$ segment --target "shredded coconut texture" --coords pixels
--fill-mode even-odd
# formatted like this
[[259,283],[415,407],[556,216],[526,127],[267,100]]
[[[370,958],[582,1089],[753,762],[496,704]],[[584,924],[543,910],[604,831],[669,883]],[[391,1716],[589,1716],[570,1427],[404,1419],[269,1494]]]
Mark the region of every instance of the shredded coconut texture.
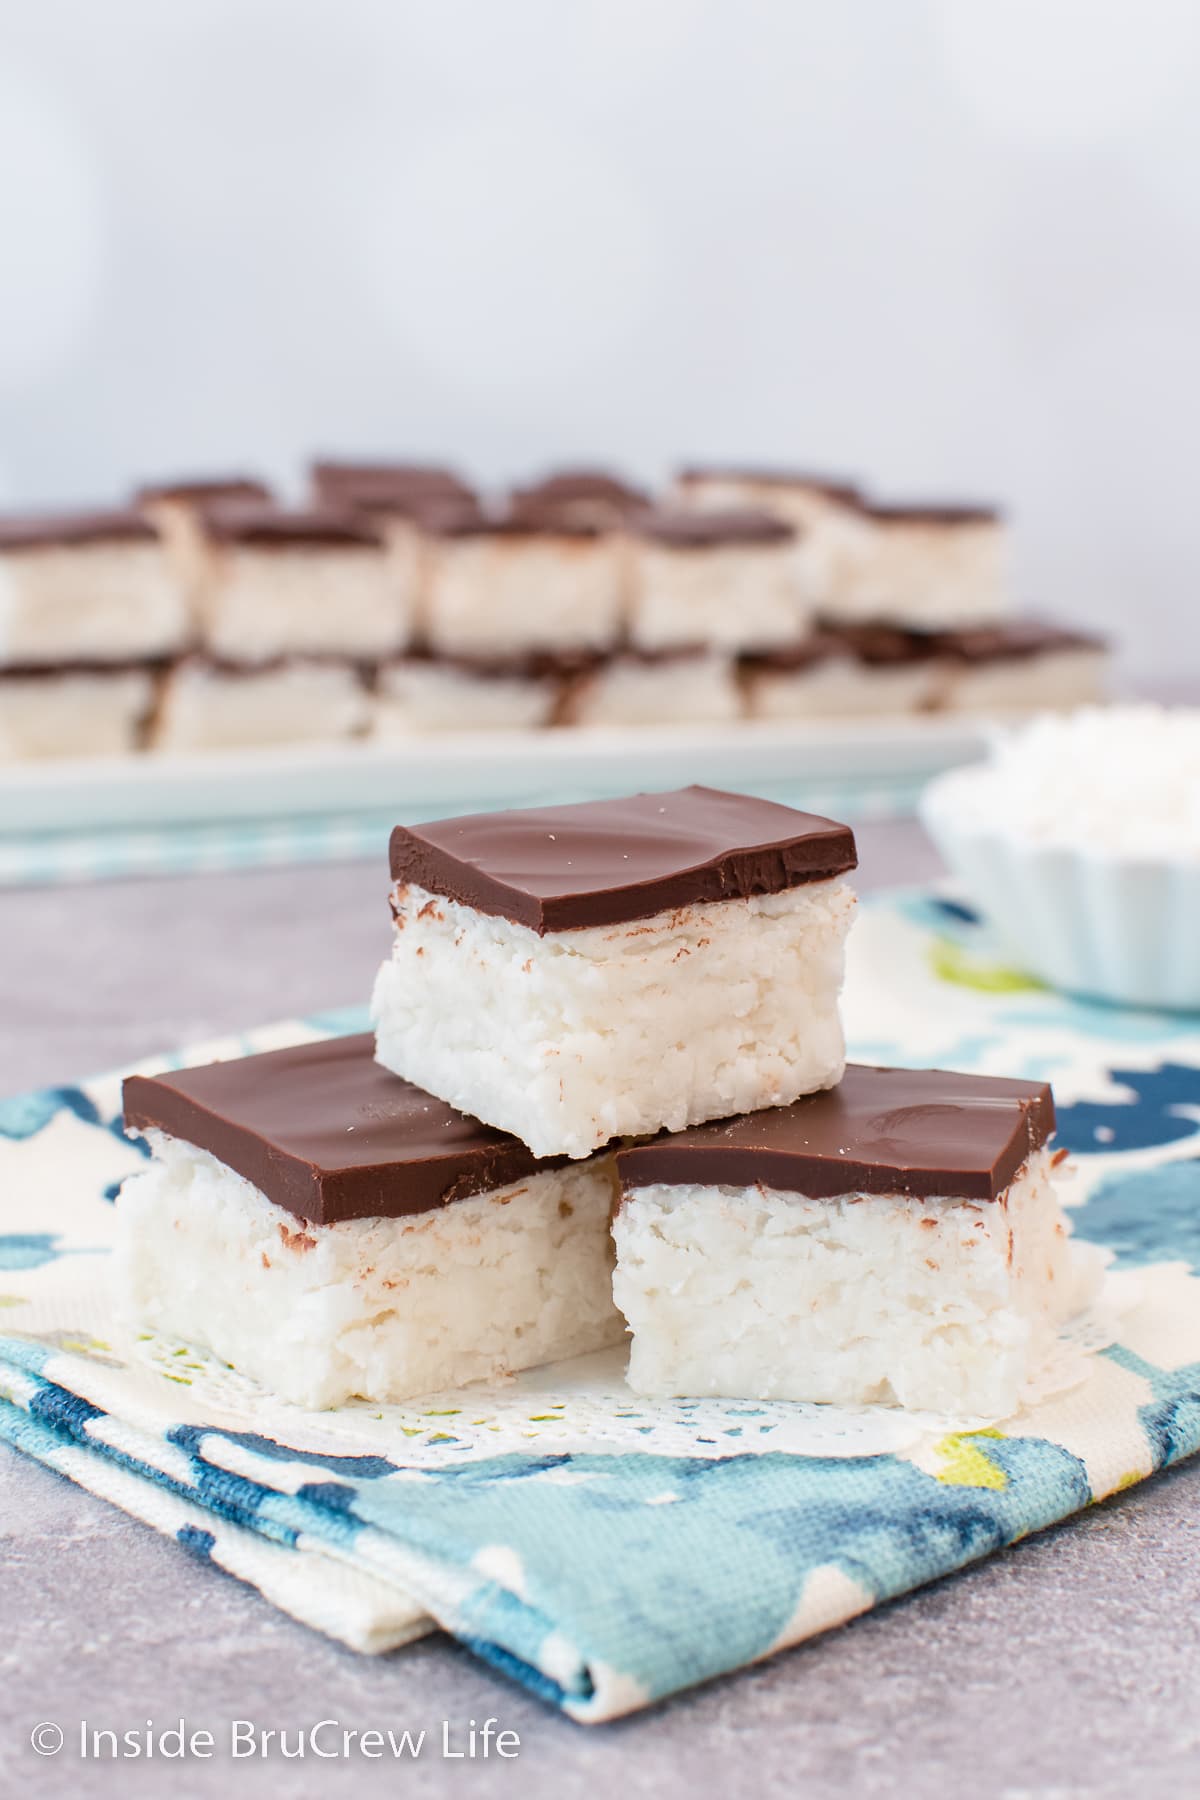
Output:
[[989,820],[1006,831],[1047,844],[1174,860],[1200,861],[1200,710],[1132,706],[1085,709],[1064,717],[1043,717],[996,741],[989,763],[957,775],[943,799],[962,822]]

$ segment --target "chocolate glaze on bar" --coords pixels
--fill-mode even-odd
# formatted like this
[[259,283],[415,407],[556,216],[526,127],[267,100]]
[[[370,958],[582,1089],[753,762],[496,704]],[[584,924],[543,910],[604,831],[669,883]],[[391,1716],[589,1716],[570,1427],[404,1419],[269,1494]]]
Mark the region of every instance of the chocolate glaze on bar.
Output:
[[475,501],[475,490],[452,470],[444,466],[401,463],[353,463],[326,459],[315,461],[311,469],[311,483],[314,494],[319,501],[353,507],[357,509],[406,512],[412,507],[435,501]]
[[511,656],[491,655],[474,656],[419,647],[385,661],[380,668],[396,667],[447,668],[480,679],[520,679],[535,680],[568,679],[591,670],[608,659],[603,652],[580,650],[541,650],[518,653]]
[[865,498],[860,501],[859,510],[868,518],[882,524],[946,525],[950,526],[961,525],[995,524],[1001,522],[1003,515],[999,509],[991,506],[961,503],[907,504],[873,502]]
[[127,542],[156,541],[158,534],[141,513],[132,507],[104,510],[0,516],[0,551],[45,548],[71,547],[108,542]]
[[861,500],[861,490],[858,485],[844,478],[787,469],[748,465],[709,465],[685,467],[677,472],[676,481],[686,486],[715,481],[738,481],[781,488],[809,489],[831,500],[856,506]]
[[824,647],[824,655],[848,654],[868,666],[892,666],[942,658],[972,664],[1032,658],[1058,650],[1101,650],[1107,647],[1104,638],[1069,627],[1031,619],[1020,619],[993,625],[925,632],[880,623],[850,624],[825,620],[816,639],[802,640],[798,645],[757,651],[745,659],[754,667],[796,668],[805,666],[804,657],[807,646],[816,643]]
[[477,505],[447,505],[430,511],[423,523],[431,534],[442,538],[500,537],[512,539],[550,537],[584,540],[594,540],[609,534],[610,524],[590,514],[551,504],[515,501],[504,512],[490,512]]
[[739,667],[750,673],[771,671],[781,673],[798,672],[846,654],[846,647],[835,632],[822,630],[810,634],[789,644],[748,649],[738,654]]
[[845,624],[832,628],[833,634],[856,660],[869,666],[891,666],[928,661],[938,653],[941,634],[918,632],[880,623],[870,623],[861,625]]
[[411,885],[545,933],[622,923],[694,904],[779,892],[844,873],[857,865],[854,837],[848,826],[760,799],[694,786],[681,790],[559,807],[483,814],[394,829],[391,839],[391,874],[397,883]]
[[512,501],[518,507],[552,507],[585,512],[589,509],[613,518],[640,511],[650,505],[649,494],[602,470],[570,469],[560,471],[514,491]]
[[483,1125],[381,1068],[375,1061],[372,1034],[358,1034],[156,1076],[130,1076],[124,1083],[125,1126],[131,1133],[157,1129],[206,1151],[250,1182],[278,1206],[304,1220],[323,1226],[355,1218],[409,1216],[517,1181],[537,1170],[561,1166],[563,1159],[537,1160],[517,1139]]
[[331,507],[292,511],[268,504],[260,507],[251,503],[234,502],[203,509],[203,521],[206,532],[215,542],[259,548],[349,547],[380,548],[384,540],[376,530],[349,509]]
[[80,658],[49,662],[0,662],[0,680],[52,682],[60,678],[96,677],[117,678],[135,674],[158,675],[171,666],[167,658],[136,658],[125,656],[112,661]]
[[1106,640],[1099,635],[1028,618],[994,626],[966,628],[935,634],[937,654],[970,664],[1026,659],[1061,650],[1102,650],[1107,647]]
[[134,494],[134,504],[141,505],[162,501],[176,501],[205,506],[224,501],[271,502],[271,489],[259,479],[243,476],[193,479],[184,479],[141,486]]
[[737,546],[778,545],[790,542],[798,536],[797,527],[768,511],[748,508],[712,509],[659,509],[640,514],[631,522],[634,534],[673,549],[700,550]]
[[849,1064],[839,1086],[784,1106],[686,1130],[620,1151],[616,1160],[623,1193],[652,1184],[756,1186],[823,1199],[858,1193],[995,1200],[1001,1197],[1029,1155],[1048,1141],[1056,1123],[1049,1085],[923,1069],[907,1070]]

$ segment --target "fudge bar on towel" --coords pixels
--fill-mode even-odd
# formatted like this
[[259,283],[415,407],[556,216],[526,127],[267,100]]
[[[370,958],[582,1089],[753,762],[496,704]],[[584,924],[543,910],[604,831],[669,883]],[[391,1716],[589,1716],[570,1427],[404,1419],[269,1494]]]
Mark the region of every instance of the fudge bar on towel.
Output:
[[126,1128],[149,1139],[153,1159],[125,1183],[119,1196],[117,1269],[123,1313],[130,1321],[206,1347],[241,1372],[298,1404],[324,1409],[355,1397],[392,1401],[606,1347],[622,1337],[611,1295],[611,1163],[540,1163],[521,1145],[379,1069],[367,1033],[156,1076],[130,1076],[124,1090]]
[[1003,1417],[1016,1410],[1025,1381],[1053,1342],[1057,1326],[1089,1300],[1096,1278],[1095,1258],[1074,1260],[1052,1178],[1053,1101],[1047,1085],[934,1071],[851,1066],[837,1088],[787,1106],[664,1137],[617,1154],[622,1199],[613,1225],[618,1257],[613,1289],[633,1335],[629,1382],[639,1393],[878,1404]]
[[842,876],[857,863],[850,828],[775,803],[700,787],[678,791],[558,807],[479,815],[395,829],[391,842],[393,952],[377,978],[373,1004],[379,1061],[465,1111],[519,1137],[538,1155],[584,1156],[617,1135],[646,1133],[785,1102],[839,1080],[845,1057],[839,1007],[844,941],[856,901]]
[[121,664],[171,655],[184,646],[190,630],[184,589],[175,577],[154,527],[136,510],[0,517],[0,665]]

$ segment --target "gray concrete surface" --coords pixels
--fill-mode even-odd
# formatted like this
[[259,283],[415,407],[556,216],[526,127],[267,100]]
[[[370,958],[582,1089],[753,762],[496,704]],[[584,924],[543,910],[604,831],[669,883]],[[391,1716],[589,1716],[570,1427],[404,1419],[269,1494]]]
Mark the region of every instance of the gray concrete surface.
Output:
[[[831,1635],[625,1723],[586,1731],[559,1718],[440,1638],[381,1659],[360,1658],[295,1625],[247,1590],[42,1468],[0,1450],[0,1797],[159,1796],[307,1800],[346,1794],[507,1795],[563,1800],[609,1790],[632,1796],[793,1796],[846,1800],[1155,1800],[1200,1792],[1200,1464],[1181,1468],[973,1570],[881,1610]],[[74,1078],[175,1043],[363,996],[388,932],[378,873],[361,865],[0,894],[0,1091]],[[233,1719],[292,1732],[329,1718],[350,1729],[425,1729],[428,1739],[417,1761],[231,1759],[226,1748]],[[79,1726],[124,1730],[182,1720],[217,1739],[213,1760],[80,1762]],[[863,887],[924,877],[935,864],[914,826],[897,824],[862,829]],[[444,1720],[458,1739],[470,1720],[491,1717],[521,1738],[515,1761],[445,1760],[440,1753]],[[40,1759],[29,1745],[33,1726],[58,1722],[68,1737],[59,1755]]]

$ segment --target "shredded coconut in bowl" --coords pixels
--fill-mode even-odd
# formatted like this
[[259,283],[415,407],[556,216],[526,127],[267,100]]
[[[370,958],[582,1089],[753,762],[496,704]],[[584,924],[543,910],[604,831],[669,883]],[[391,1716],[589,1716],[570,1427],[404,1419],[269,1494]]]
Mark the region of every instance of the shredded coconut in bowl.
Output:
[[1200,709],[1169,709],[1146,705],[1087,709],[1068,715],[1046,715],[1015,731],[996,736],[989,763],[954,776],[953,810],[957,815],[1045,845],[1175,861],[1200,861]]

